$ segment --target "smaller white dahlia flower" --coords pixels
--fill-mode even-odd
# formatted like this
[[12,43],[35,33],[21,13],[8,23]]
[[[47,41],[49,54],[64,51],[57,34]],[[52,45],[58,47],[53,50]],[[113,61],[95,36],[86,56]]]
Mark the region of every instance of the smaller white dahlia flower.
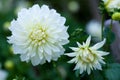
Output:
[[98,43],[91,47],[90,46],[91,37],[90,35],[86,41],[86,43],[84,43],[84,41],[82,46],[81,44],[77,42],[78,46],[79,47],[69,47],[75,52],[64,54],[70,57],[75,57],[73,59],[68,62],[71,63],[75,63],[76,65],[74,69],[75,70],[80,70],[80,74],[81,74],[85,71],[87,71],[88,75],[89,74],[92,72],[90,71],[94,69],[97,70],[95,69],[102,70],[101,65],[101,64],[105,64],[106,63],[102,60],[105,58],[101,57],[110,54],[107,52],[101,51],[97,49],[101,48],[105,43],[105,39],[101,42]]
[[8,72],[4,70],[1,70],[0,68],[0,80],[7,80],[8,74]]
[[101,34],[102,36],[101,31],[101,26],[100,22],[99,22],[95,20],[92,20],[88,22],[86,26],[86,32],[90,35],[96,38],[93,39],[96,41],[101,41]]
[[67,28],[69,28],[64,25],[66,20],[64,17],[63,17],[53,9],[48,9],[50,8],[46,5],[41,6],[43,7],[39,7],[39,5],[34,5],[34,6],[28,9],[25,8],[21,10],[18,14],[18,16],[17,20],[13,20],[11,23],[10,30],[12,32],[12,36],[8,37],[8,42],[12,44],[14,54],[20,54],[20,57],[22,61],[27,61],[25,62],[31,61],[34,66],[36,65],[45,63],[46,61],[51,62],[51,60],[55,60],[56,61],[64,52],[64,50],[63,45],[67,44],[69,42],[68,38],[69,36],[67,32]]
[[108,11],[109,12],[114,12],[114,9],[120,9],[120,0],[103,0],[104,3],[106,8]]

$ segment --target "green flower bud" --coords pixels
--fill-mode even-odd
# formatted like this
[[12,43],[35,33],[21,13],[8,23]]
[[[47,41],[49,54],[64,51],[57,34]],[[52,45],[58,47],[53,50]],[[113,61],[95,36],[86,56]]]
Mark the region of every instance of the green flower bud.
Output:
[[9,60],[8,59],[5,63],[5,68],[9,70],[13,69],[14,65],[13,61]]
[[112,14],[112,19],[115,20],[120,20],[120,12],[116,12]]

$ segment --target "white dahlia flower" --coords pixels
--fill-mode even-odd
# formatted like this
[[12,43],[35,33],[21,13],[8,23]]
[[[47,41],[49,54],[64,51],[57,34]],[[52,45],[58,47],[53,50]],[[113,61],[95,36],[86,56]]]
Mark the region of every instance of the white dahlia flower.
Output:
[[105,64],[106,63],[102,60],[105,59],[101,56],[104,56],[110,53],[98,50],[100,48],[105,44],[105,39],[101,42],[98,43],[91,47],[90,46],[91,37],[90,35],[86,41],[86,43],[84,43],[84,41],[82,46],[81,44],[77,42],[78,46],[79,47],[71,47],[71,49],[75,52],[64,54],[70,57],[75,57],[73,59],[68,62],[71,63],[75,63],[76,65],[74,69],[75,70],[80,70],[80,74],[81,74],[85,71],[87,71],[88,75],[89,74],[92,72],[90,71],[94,69],[97,70],[95,69],[102,70],[101,65],[101,64]]
[[109,12],[114,12],[114,9],[120,9],[120,0],[103,0],[104,3],[106,8]]
[[7,80],[8,74],[9,73],[4,70],[0,70],[0,80]]
[[22,61],[27,61],[25,62],[31,61],[34,66],[36,65],[45,63],[46,61],[50,62],[52,60],[56,61],[64,52],[64,50],[63,45],[67,44],[69,42],[68,38],[69,36],[67,32],[67,28],[69,28],[64,25],[66,20],[64,17],[63,17],[53,9],[48,9],[50,8],[46,5],[41,6],[43,7],[39,7],[39,5],[34,5],[32,8],[26,9],[25,8],[21,10],[18,14],[18,16],[17,20],[13,20],[11,23],[10,30],[12,32],[12,36],[8,37],[8,42],[12,44],[13,50],[15,54],[20,54],[20,57]]
[[100,22],[99,22],[95,20],[91,20],[91,21],[87,23],[86,27],[86,31],[89,35],[93,36],[95,41],[101,41],[101,34],[102,36],[101,31],[101,26]]

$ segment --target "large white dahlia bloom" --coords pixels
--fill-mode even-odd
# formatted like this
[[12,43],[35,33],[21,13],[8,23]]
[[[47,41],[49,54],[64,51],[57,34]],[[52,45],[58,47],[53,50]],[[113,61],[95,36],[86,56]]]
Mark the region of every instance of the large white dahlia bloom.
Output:
[[87,71],[88,75],[89,74],[92,72],[90,71],[94,69],[97,70],[95,69],[102,70],[101,65],[101,64],[105,64],[106,63],[102,60],[105,58],[101,57],[110,54],[107,52],[101,51],[97,49],[101,48],[105,43],[105,39],[101,42],[98,43],[91,47],[90,46],[91,37],[90,35],[86,41],[86,43],[84,43],[84,41],[82,46],[81,44],[77,42],[78,46],[79,47],[71,47],[71,49],[75,52],[64,54],[70,57],[75,57],[73,59],[68,62],[71,63],[75,63],[76,65],[74,69],[75,70],[80,70],[80,74],[81,74],[85,71]]
[[109,12],[114,12],[114,9],[120,9],[120,0],[103,0],[104,3],[106,8]]
[[10,30],[12,32],[12,36],[8,37],[8,42],[12,44],[13,50],[15,54],[20,54],[20,57],[22,61],[27,61],[25,62],[31,61],[34,66],[36,65],[45,63],[46,61],[51,62],[49,61],[54,60],[56,61],[64,52],[64,50],[63,45],[67,44],[69,42],[68,38],[69,36],[67,32],[67,28],[69,28],[64,25],[66,20],[64,17],[63,17],[53,9],[48,9],[50,8],[46,5],[41,6],[43,7],[39,7],[39,5],[35,4],[32,8],[26,9],[25,8],[21,10],[18,14],[18,16],[17,20],[13,20],[11,23]]

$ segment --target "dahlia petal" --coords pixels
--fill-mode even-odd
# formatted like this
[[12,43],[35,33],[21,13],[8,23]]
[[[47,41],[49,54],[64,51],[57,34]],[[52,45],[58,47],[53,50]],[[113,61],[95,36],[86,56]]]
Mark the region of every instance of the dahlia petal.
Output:
[[100,70],[102,70],[100,63],[96,63],[98,64],[95,64],[95,67]]
[[20,55],[21,61],[28,61],[29,59],[28,53],[26,54],[22,54]]
[[87,67],[87,73],[90,74],[91,72],[90,67]]
[[74,58],[69,61],[68,62],[68,63],[72,63],[76,62],[76,58]]
[[45,52],[43,53],[47,61],[50,62],[52,57],[46,53]]
[[76,53],[74,52],[72,53],[70,53],[64,54],[70,57],[72,57],[76,56]]
[[48,55],[52,55],[52,51],[50,50],[49,46],[45,45],[43,48],[46,54],[47,53]]
[[70,49],[72,49],[74,51],[78,51],[80,49],[75,47],[70,47]]
[[52,44],[50,44],[51,48],[54,52],[60,52],[60,51],[59,47],[56,46]]
[[77,63],[74,69],[75,70],[79,69],[80,67],[80,63]]
[[[23,46],[12,45],[13,49],[13,51],[15,54],[25,54],[27,51],[27,49]],[[21,53],[21,52],[22,52],[23,53]]]
[[44,58],[43,49],[44,48],[40,47],[38,49],[38,54],[41,60],[42,59]]
[[91,49],[95,49],[96,50],[100,48],[105,44],[106,40],[105,38],[104,40],[96,44],[92,47],[91,48]]
[[101,56],[104,56],[109,54],[109,52],[99,51],[96,52]]
[[36,54],[37,55],[33,57],[32,56],[31,61],[33,65],[34,66],[38,65],[40,63],[40,59],[38,55]]
[[81,47],[82,46],[78,41],[77,43],[78,47]]
[[101,59],[98,61],[103,64],[105,64],[105,62]]
[[80,74],[82,74],[84,70],[83,69],[81,66],[80,70]]
[[92,36],[89,36],[86,41],[86,46],[89,46],[90,45],[91,37]]

